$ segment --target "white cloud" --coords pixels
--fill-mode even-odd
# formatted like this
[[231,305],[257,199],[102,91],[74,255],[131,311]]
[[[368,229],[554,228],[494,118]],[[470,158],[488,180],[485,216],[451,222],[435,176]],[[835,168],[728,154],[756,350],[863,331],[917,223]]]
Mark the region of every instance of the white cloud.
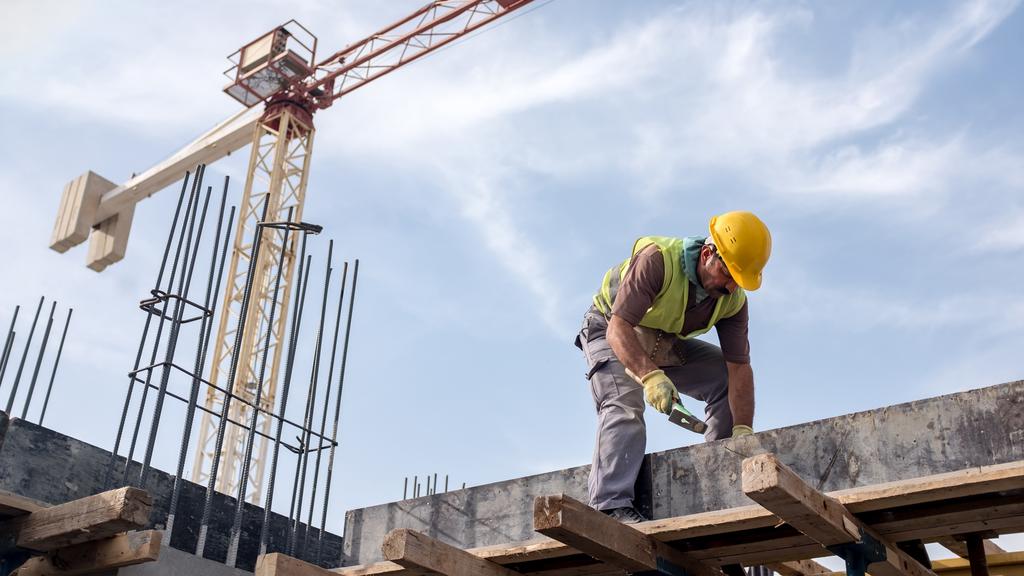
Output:
[[1015,252],[1024,250],[1024,213],[1019,213],[1010,217],[1004,217],[988,225],[984,230],[974,245],[975,250],[983,252]]

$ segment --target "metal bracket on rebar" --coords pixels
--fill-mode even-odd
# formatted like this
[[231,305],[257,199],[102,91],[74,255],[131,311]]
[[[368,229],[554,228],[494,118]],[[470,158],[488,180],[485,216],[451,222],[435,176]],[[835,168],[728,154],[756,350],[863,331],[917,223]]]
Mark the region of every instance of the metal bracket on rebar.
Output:
[[262,222],[257,224],[258,227],[296,231],[300,231],[307,234],[319,234],[323,231],[323,226],[306,222],[278,221],[280,222]]
[[[188,299],[177,294],[170,293],[157,289],[151,290],[152,298],[148,298],[140,301],[139,308],[164,320],[176,321],[180,324],[185,324],[213,316],[213,309]],[[190,307],[199,311],[191,317],[184,313],[182,314],[183,318],[179,321],[174,320],[173,315],[167,315],[167,309],[173,299],[175,302],[175,306],[185,305],[186,309]],[[156,305],[161,302],[165,303],[163,307],[158,309]]]
[[861,530],[860,540],[856,542],[839,544],[825,547],[831,552],[845,561],[846,565],[847,576],[864,576],[868,565],[885,560],[887,556],[885,546],[875,538]]

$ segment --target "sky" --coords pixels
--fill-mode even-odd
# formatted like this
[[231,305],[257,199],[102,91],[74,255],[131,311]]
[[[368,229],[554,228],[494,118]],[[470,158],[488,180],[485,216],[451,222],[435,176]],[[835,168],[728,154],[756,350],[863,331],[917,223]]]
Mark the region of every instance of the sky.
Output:
[[[764,430],[1021,379],[1024,342],[1024,302],[1014,296],[1024,279],[1024,75],[1024,13],[1018,0],[895,2],[539,0],[503,22],[352,93],[319,114],[304,219],[326,228],[309,246],[320,262],[332,237],[337,261],[360,259],[360,277],[350,346],[329,529],[341,533],[344,510],[398,500],[406,477],[438,473],[454,486],[481,484],[590,463],[596,420],[582,356],[571,342],[604,272],[624,258],[640,235],[706,235],[709,217],[730,210],[753,210],[771,229],[774,249],[760,290],[749,295],[751,352],[757,392],[756,430]],[[0,39],[0,102],[7,136],[0,143],[0,228],[8,279],[0,293],[0,326],[22,305],[21,331],[42,294],[75,313],[45,424],[97,446],[111,448],[144,318],[137,305],[154,283],[178,185],[139,203],[126,259],[98,275],[85,267],[84,245],[61,255],[47,248],[63,185],[88,169],[118,183],[153,165],[240,108],[223,90],[227,54],[292,17],[317,34],[324,56],[417,9],[424,0],[173,3],[84,0],[3,0],[11,25]],[[648,411],[648,451],[664,450],[701,441]],[[208,183],[231,176],[231,198],[240,199],[248,154],[239,152],[207,168]],[[157,443],[156,466],[171,470],[177,457],[173,407]],[[308,378],[308,354],[298,368]]]

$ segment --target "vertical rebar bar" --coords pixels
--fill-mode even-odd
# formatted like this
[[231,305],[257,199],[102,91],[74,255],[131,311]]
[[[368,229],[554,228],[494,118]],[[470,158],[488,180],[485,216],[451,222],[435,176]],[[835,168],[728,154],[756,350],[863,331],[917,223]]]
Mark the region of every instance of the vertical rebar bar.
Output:
[[43,338],[40,345],[39,352],[35,365],[32,376],[23,407],[21,418],[25,421],[28,411],[34,393],[39,373],[47,346],[53,323],[56,305],[56,301],[53,301],[44,333]]
[[182,277],[179,280],[169,338],[165,351],[165,356],[160,385],[155,404],[146,449],[140,471],[138,487],[145,488],[146,482],[159,429],[166,392],[171,372],[184,313],[187,308],[187,300],[190,292],[196,259],[201,244],[212,188],[208,187],[196,232],[194,248],[192,234],[196,223],[194,218],[190,223],[186,243]]
[[294,304],[295,311],[293,315],[291,328],[285,360],[285,367],[280,401],[275,429],[275,436],[267,485],[267,493],[265,498],[263,523],[261,529],[259,555],[268,553],[270,534],[270,523],[276,476],[282,434],[286,412],[298,337],[298,333],[304,308],[306,290],[311,262],[306,255],[306,247],[308,234],[304,233],[302,238]]
[[[206,543],[213,498],[228,419],[231,401],[231,394],[234,389],[243,337],[249,309],[249,305],[257,268],[259,251],[262,243],[262,227],[257,226],[249,258],[249,265],[235,335],[228,378],[225,384],[225,392],[211,465],[195,555],[202,559]],[[270,197],[268,193],[265,198],[260,222],[265,222],[270,204]]]
[[16,305],[15,309],[5,342],[2,354],[0,358],[0,386],[2,386],[3,378],[4,377],[11,349],[12,349],[16,333],[14,329],[20,309],[20,305]]
[[[404,477],[403,496],[403,500],[407,499],[408,489],[408,477]],[[321,528],[321,534],[323,530]]]
[[[147,313],[142,334],[133,368],[131,374],[120,421],[103,486],[109,488],[112,472],[115,467],[117,455],[125,426],[137,376],[134,373],[140,365],[153,315]],[[186,172],[165,247],[154,289],[158,289],[161,283],[174,234],[189,181],[190,173]]]
[[5,412],[10,415],[18,388],[20,380],[29,351],[32,341],[33,336],[45,297],[41,297],[37,309],[33,322],[31,326],[25,347],[13,385],[12,390],[6,405]]
[[[212,253],[206,294],[204,300],[204,307],[210,312],[203,316],[199,330],[200,334],[193,373],[193,378],[179,450],[179,455],[169,507],[166,525],[168,540],[172,537],[177,508],[183,483],[182,475],[187,457],[200,386],[205,366],[216,308],[216,301],[219,294],[235,216],[235,207],[231,207],[222,241],[221,233],[224,223],[224,213],[230,177],[225,176],[218,216],[218,221]],[[218,250],[220,254],[218,264]]]
[[56,357],[52,369],[50,378],[39,419],[39,425],[42,426],[45,415],[52,390],[55,378],[61,357],[72,314],[74,309],[69,309],[65,324],[63,330]]
[[[312,438],[312,428],[316,402],[323,340],[323,332],[329,295],[330,281],[332,272],[333,240],[329,241],[320,317],[315,339],[314,352],[307,403],[307,413],[303,425],[303,431],[304,439],[302,443],[304,450],[300,459],[301,465],[301,477],[298,488],[298,494],[290,546],[289,550],[293,552],[298,544],[297,538],[301,519],[309,457]],[[308,523],[304,531],[308,532]]]
[[331,382],[333,381],[336,355],[340,330],[340,323],[344,306],[345,289],[347,281],[348,263],[344,262],[343,266],[334,328],[331,347],[331,354],[325,388],[326,393],[323,402],[322,416],[319,431],[319,442],[314,469],[314,474],[308,514],[302,549],[306,549],[310,530],[313,525],[313,518],[323,451],[323,441],[325,437],[327,416],[331,398]]
[[333,468],[337,444],[339,422],[348,350],[350,338],[359,267],[359,260],[355,259],[354,265],[345,335],[343,345],[341,366],[339,371],[333,427],[330,451],[328,460],[327,475],[325,481],[325,491],[317,555],[317,563],[319,563],[323,545],[323,534],[327,519],[327,513],[333,474]]
[[[281,282],[285,264],[286,249],[282,248],[279,256],[263,348],[256,385],[256,393],[248,429],[237,492],[234,518],[230,532],[228,549],[225,564],[234,568],[236,564],[246,494],[259,414],[263,388],[265,382],[267,361],[271,345]],[[286,225],[283,230],[282,247],[288,246],[290,230]],[[287,221],[291,223],[293,208],[289,208]]]
[[[201,165],[193,178],[192,187],[186,205],[184,217],[178,239],[165,293],[172,292],[177,273],[186,231],[188,227],[188,222],[192,221],[194,211],[198,204],[198,198],[201,188],[204,170]],[[138,436],[148,398],[153,369],[148,369],[143,380],[142,392],[131,439],[125,461],[125,466],[122,476],[122,485],[127,485],[130,467],[133,460],[135,448],[138,440]],[[163,331],[166,321],[167,304],[160,311],[155,338],[153,343],[148,366],[152,367],[156,361],[162,339]],[[159,284],[153,292],[155,297],[159,291]],[[162,264],[161,273],[164,268]]]

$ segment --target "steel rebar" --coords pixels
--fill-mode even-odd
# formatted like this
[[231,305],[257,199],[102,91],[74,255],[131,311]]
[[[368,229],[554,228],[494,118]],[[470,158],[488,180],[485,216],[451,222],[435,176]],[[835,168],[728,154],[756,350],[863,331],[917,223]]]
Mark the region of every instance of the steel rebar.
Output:
[[[307,413],[304,423],[304,438],[302,445],[306,448],[300,458],[301,466],[301,477],[298,487],[298,494],[290,546],[289,550],[294,551],[297,544],[298,530],[301,523],[301,514],[305,488],[309,457],[309,447],[311,440],[311,429],[315,412],[323,338],[323,332],[329,295],[330,280],[332,271],[333,239],[328,243],[328,251],[320,316],[314,347],[314,354],[307,403]],[[305,531],[308,532],[309,527],[307,523]]]
[[[119,449],[134,389],[135,378],[131,376],[123,409],[111,456],[104,479],[104,487],[110,488],[111,475],[116,463],[117,453]],[[189,172],[186,172],[169,233],[154,289],[158,289],[161,282],[179,216],[189,181]],[[146,341],[153,316],[151,314],[147,314],[134,365],[133,371],[139,368],[144,350]]]
[[[257,269],[259,252],[262,242],[262,228],[257,226],[249,258],[249,265],[235,334],[235,338],[227,382],[225,387],[228,391],[234,389],[242,343],[247,319],[250,300]],[[213,453],[207,490],[204,503],[195,555],[202,558],[205,549],[214,492],[217,479],[230,407],[230,396],[225,395]],[[270,198],[269,193],[265,198],[260,222],[264,222],[270,207]]]
[[20,309],[20,305],[16,305],[15,309],[5,342],[2,354],[0,357],[0,386],[2,386],[3,378],[4,377],[11,349],[12,349],[16,334],[14,329]]
[[29,351],[39,316],[45,297],[41,297],[37,309],[33,322],[31,326],[25,347],[13,385],[12,390],[6,405],[5,412],[10,415],[14,403],[20,380]]
[[[228,550],[225,563],[229,566],[235,567],[241,531],[242,518],[245,502],[245,496],[248,486],[250,466],[255,440],[255,433],[260,411],[259,407],[266,375],[266,367],[274,329],[274,323],[279,297],[280,286],[284,268],[290,229],[285,226],[281,244],[282,248],[279,255],[269,313],[265,338],[256,386],[256,393],[245,446],[245,452],[242,462],[242,467],[236,497],[236,508],[229,538]],[[294,208],[289,208],[287,221],[291,221]]]
[[73,312],[73,309],[69,309],[58,348],[57,354],[52,369],[50,378],[39,419],[38,424],[42,426],[55,379],[62,353],[66,337]]
[[[201,190],[202,175],[203,171],[199,169],[196,174],[186,207],[185,215],[179,235],[167,288],[163,293],[168,294],[172,293],[184,242],[184,238],[190,222],[193,222],[194,212],[198,207],[198,196]],[[152,375],[152,369],[146,372],[143,391],[141,395],[140,402],[122,476],[122,485],[128,485],[129,474],[149,394],[149,386]],[[162,311],[160,315],[149,361],[149,365],[154,365],[159,352],[163,331],[167,318],[166,312]],[[154,294],[159,293],[159,286],[156,290],[150,292]]]
[[35,389],[39,373],[47,346],[53,323],[56,304],[56,300],[51,304],[51,309],[40,347],[29,388],[24,403],[21,417],[23,420],[27,419],[27,414]]
[[[192,246],[192,233],[195,220],[190,223],[185,252],[185,258],[187,269],[179,280],[178,296],[175,300],[174,313],[168,342],[165,352],[165,363],[173,362],[187,299],[190,292],[196,259],[200,249],[212,188],[208,187],[195,236],[195,247]],[[139,476],[139,488],[145,488],[149,470],[157,437],[170,374],[170,366],[164,365],[151,423],[146,449]],[[165,304],[162,314],[166,312]]]
[[[235,207],[231,207],[226,228],[224,228],[224,215],[230,178],[225,176],[215,235],[215,242],[212,249],[209,275],[207,283],[207,289],[204,300],[204,306],[209,312],[204,316],[200,326],[200,336],[197,348],[192,382],[179,450],[179,455],[165,529],[169,539],[172,537],[177,508],[183,483],[182,477],[187,456],[202,377],[209,348],[209,344],[216,311],[216,299],[219,294],[235,215]],[[221,241],[221,228],[225,230]]]
[[[322,439],[326,430],[327,415],[331,397],[331,384],[333,380],[336,355],[340,330],[340,324],[344,303],[345,289],[347,281],[348,264],[346,261],[343,265],[335,322],[332,339],[330,360],[325,388],[326,392],[323,402],[323,408],[319,434]],[[314,474],[307,521],[307,527],[303,541],[303,550],[305,550],[308,543],[309,531],[312,526],[322,457],[322,451],[318,449],[314,469]],[[322,540],[322,537],[317,539]]]
[[359,266],[359,260],[355,259],[354,265],[345,335],[343,345],[341,366],[339,372],[332,436],[328,461],[327,474],[325,481],[325,491],[316,561],[319,563],[323,546],[323,535],[327,519],[327,513],[333,475],[333,468],[336,450],[341,406],[345,372],[347,365],[347,358],[356,292]]
[[287,406],[298,337],[298,332],[301,322],[309,273],[311,265],[306,255],[307,234],[303,234],[300,255],[294,304],[295,311],[293,315],[291,328],[285,360],[285,368],[282,386],[281,401],[278,409],[279,415],[277,420],[269,474],[267,481],[268,485],[264,508],[264,517],[261,529],[259,555],[268,553],[270,534],[270,522],[280,445]]

